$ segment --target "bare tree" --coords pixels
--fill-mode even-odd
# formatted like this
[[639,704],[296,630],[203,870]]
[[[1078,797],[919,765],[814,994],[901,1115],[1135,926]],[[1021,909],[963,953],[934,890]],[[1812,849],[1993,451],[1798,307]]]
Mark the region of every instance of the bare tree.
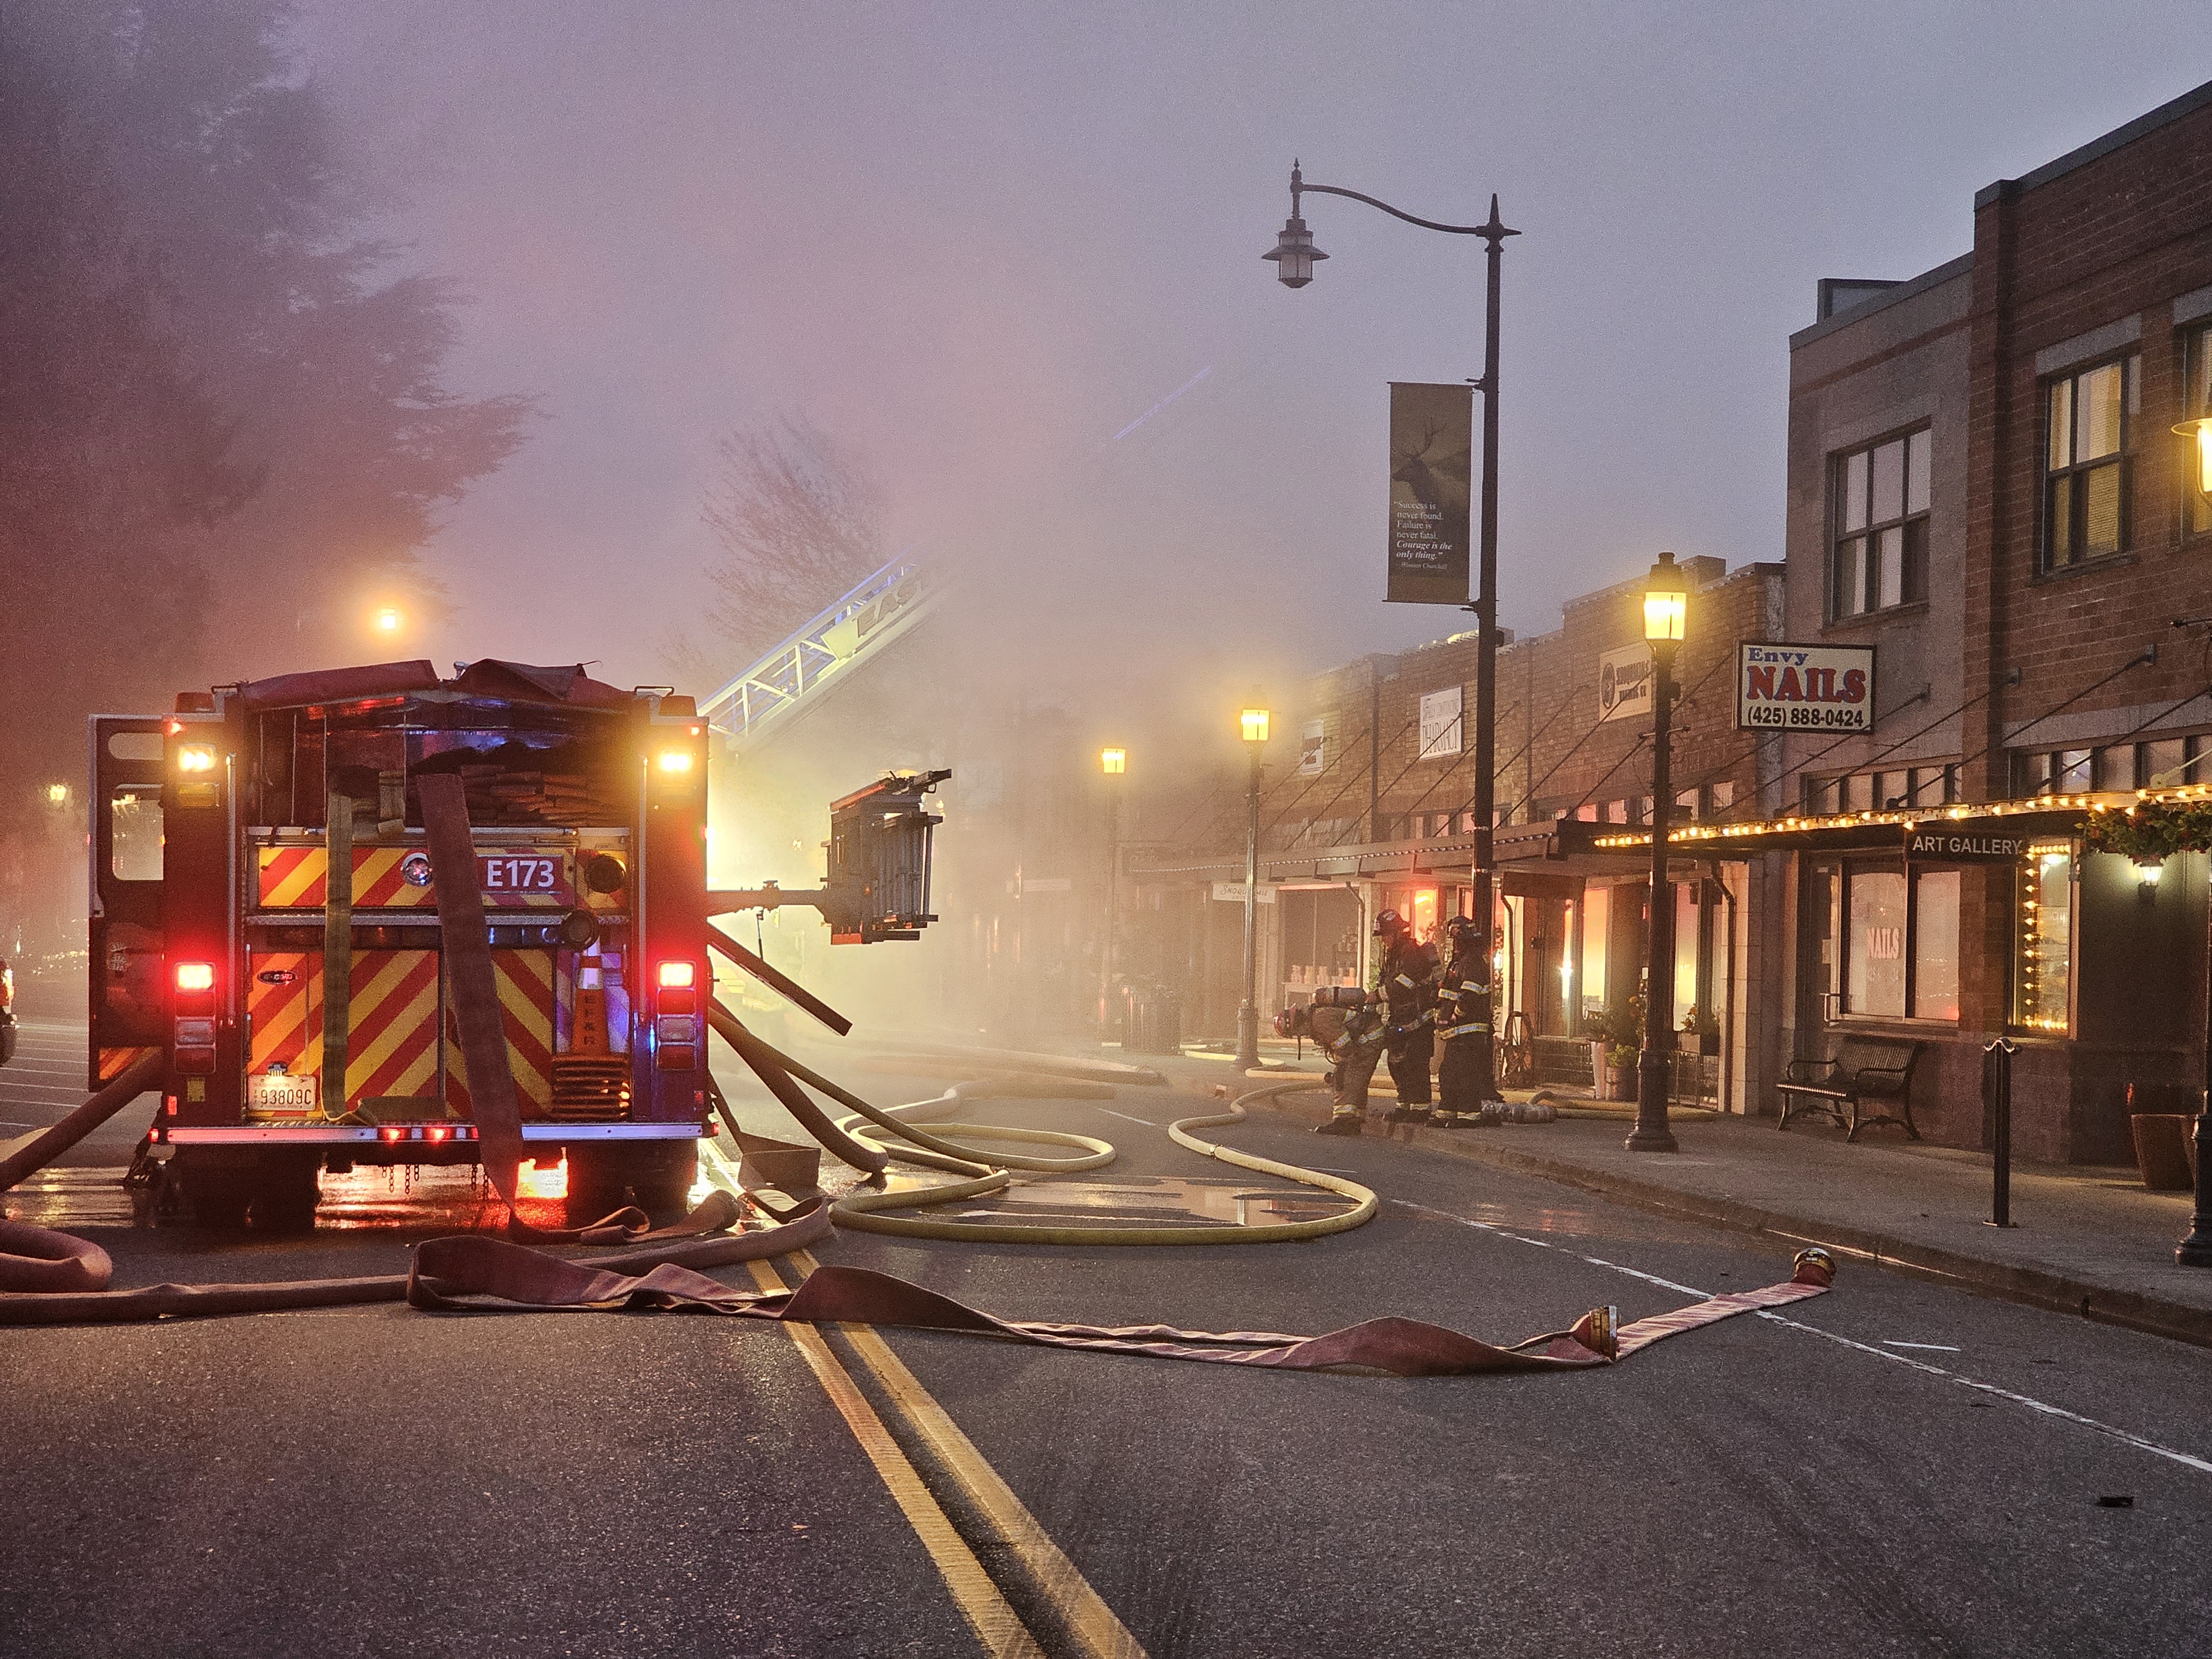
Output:
[[748,655],[772,647],[882,563],[882,495],[872,474],[831,437],[803,419],[787,418],[762,431],[727,434],[716,444],[720,468],[707,493],[702,516],[721,544],[725,556],[708,568],[719,595],[707,618],[717,632]]

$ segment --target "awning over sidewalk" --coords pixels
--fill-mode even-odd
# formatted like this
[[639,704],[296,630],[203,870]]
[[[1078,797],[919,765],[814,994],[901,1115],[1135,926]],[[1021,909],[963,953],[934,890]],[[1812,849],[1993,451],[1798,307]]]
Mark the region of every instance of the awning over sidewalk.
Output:
[[[1739,860],[1780,851],[1847,852],[1893,851],[1917,864],[1977,864],[2019,861],[2033,842],[2074,837],[2094,811],[2124,811],[2153,795],[2131,793],[1943,806],[1914,811],[1865,811],[1826,816],[1794,816],[1737,823],[1686,823],[1669,828],[1669,850],[1693,858]],[[1650,828],[1570,818],[1501,828],[1493,834],[1494,866],[1506,875],[1625,875],[1648,869]],[[1389,880],[1467,874],[1473,868],[1474,836],[1465,834],[1428,839],[1261,853],[1261,879],[1268,883]],[[1242,849],[1177,856],[1132,856],[1127,872],[1139,881],[1242,881],[1244,860]]]

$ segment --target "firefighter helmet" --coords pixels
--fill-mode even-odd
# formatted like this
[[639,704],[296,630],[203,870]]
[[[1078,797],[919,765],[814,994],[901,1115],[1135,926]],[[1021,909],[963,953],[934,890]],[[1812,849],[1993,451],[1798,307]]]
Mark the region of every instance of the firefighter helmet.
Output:
[[1386,937],[1406,930],[1406,925],[1401,916],[1395,910],[1384,909],[1376,916],[1372,932],[1374,937]]
[[1462,915],[1455,915],[1448,920],[1446,927],[1447,933],[1456,947],[1462,940],[1472,940],[1479,935],[1474,918]]
[[1306,1023],[1301,1017],[1306,1011],[1298,1007],[1285,1007],[1278,1011],[1273,1017],[1273,1026],[1277,1037],[1285,1038],[1307,1034]]

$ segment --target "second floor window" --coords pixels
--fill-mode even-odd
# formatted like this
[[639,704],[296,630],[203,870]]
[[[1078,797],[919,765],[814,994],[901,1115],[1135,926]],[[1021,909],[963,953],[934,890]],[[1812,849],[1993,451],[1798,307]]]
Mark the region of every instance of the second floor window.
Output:
[[1923,599],[1926,594],[1931,441],[1929,429],[1924,428],[1837,457],[1834,477],[1836,520],[1832,578],[1832,616],[1839,620]]
[[2137,404],[2137,357],[2131,356],[2049,382],[2046,392],[2046,453],[2045,500],[2045,568],[2052,570],[2121,550],[2126,546],[2129,428]]

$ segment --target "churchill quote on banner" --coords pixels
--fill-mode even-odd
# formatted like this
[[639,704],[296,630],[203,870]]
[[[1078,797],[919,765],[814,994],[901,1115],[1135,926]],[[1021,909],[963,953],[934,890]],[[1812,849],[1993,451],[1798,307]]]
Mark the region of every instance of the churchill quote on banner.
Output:
[[1391,383],[1390,494],[1387,602],[1464,605],[1468,599],[1473,388],[1468,386]]

